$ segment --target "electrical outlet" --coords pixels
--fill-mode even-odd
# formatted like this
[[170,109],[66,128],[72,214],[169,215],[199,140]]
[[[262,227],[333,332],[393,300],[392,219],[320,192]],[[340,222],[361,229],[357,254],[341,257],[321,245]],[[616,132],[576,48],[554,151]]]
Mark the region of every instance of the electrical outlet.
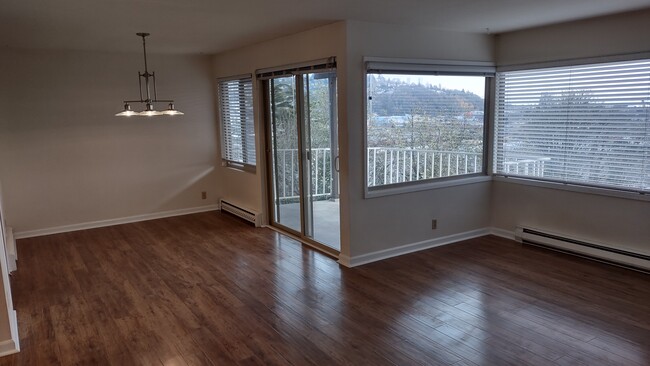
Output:
[[203,198],[201,199],[206,199],[207,197],[207,192],[205,191],[203,191],[201,197]]
[[433,230],[437,229],[437,219],[432,219],[432,223],[431,225]]

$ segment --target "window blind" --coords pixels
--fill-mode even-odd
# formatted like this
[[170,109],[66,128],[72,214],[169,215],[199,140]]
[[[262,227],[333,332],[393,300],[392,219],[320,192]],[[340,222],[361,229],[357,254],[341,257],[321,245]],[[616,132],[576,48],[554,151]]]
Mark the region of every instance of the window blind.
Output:
[[315,72],[333,71],[336,70],[336,57],[333,56],[325,59],[316,60],[295,64],[269,68],[256,70],[256,76],[258,80],[265,80],[269,79]]
[[218,90],[222,133],[222,157],[226,162],[246,165],[255,166],[256,162],[255,137],[253,107],[253,95],[252,78],[248,76],[246,77],[220,81]]
[[644,193],[650,192],[650,60],[637,60],[551,68],[501,72],[497,73],[496,86],[494,174],[504,176],[515,176],[573,184],[619,189]]
[[477,62],[467,61],[439,60],[407,60],[374,58],[365,58],[366,71],[369,73],[390,73],[425,75],[470,75],[493,76],[495,72],[495,67],[493,63],[476,61]]

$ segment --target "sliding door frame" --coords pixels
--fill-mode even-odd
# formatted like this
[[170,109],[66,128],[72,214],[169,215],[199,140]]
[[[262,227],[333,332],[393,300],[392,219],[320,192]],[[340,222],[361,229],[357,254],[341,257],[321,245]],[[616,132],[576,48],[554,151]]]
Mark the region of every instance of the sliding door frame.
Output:
[[[310,202],[307,198],[311,193],[306,191],[312,187],[306,187],[305,174],[310,174],[306,167],[304,143],[305,135],[305,114],[304,107],[305,96],[303,75],[310,73],[331,72],[337,70],[331,67],[326,69],[312,69],[292,73],[296,87],[295,104],[299,155],[298,153],[300,198],[300,232],[278,222],[276,215],[276,202],[274,186],[278,188],[277,178],[273,168],[277,166],[275,159],[273,139],[274,134],[272,130],[274,126],[273,119],[273,98],[271,86],[273,80],[282,77],[288,77],[288,74],[260,78],[262,96],[266,148],[265,147],[266,161],[266,183],[268,220],[271,227],[290,236],[304,244],[314,248],[331,257],[338,259],[340,251],[316,241],[308,236],[306,219],[313,219],[312,213],[306,215],[304,211],[309,211],[306,205]],[[338,137],[335,145],[338,146]]]

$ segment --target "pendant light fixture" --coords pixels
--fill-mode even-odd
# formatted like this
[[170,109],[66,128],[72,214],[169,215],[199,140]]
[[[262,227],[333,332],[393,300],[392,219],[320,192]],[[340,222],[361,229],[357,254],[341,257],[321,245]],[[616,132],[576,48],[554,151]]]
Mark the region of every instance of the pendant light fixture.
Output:
[[[145,73],[139,73],[139,82],[140,100],[128,100],[124,101],[124,110],[116,114],[116,116],[145,116],[174,115],[182,115],[185,114],[175,109],[173,100],[158,100],[157,97],[155,72],[149,72],[147,62],[146,43],[145,38],[151,34],[148,33],[135,33],[140,37],[142,37],[144,56],[144,63]],[[140,103],[145,105],[145,109],[140,112],[132,111],[130,103]],[[154,108],[154,103],[167,103],[168,107],[166,110],[158,111]],[[142,82],[144,78],[144,95]],[[153,99],[151,92],[151,87],[153,87]]]

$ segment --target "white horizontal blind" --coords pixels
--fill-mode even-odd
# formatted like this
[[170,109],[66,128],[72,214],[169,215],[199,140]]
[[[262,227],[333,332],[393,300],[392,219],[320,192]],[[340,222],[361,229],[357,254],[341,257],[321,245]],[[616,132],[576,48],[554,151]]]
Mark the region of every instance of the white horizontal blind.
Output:
[[650,60],[642,60],[516,71],[501,72],[497,74],[495,126],[494,174],[506,176],[517,176],[573,184],[610,188],[639,192],[650,192]]
[[256,70],[256,76],[257,80],[267,80],[272,78],[276,78],[296,75],[309,73],[331,71],[336,70],[336,57],[333,56],[325,59],[316,60],[295,64],[269,68]]
[[253,106],[253,95],[252,80],[251,77],[219,81],[219,99],[222,134],[222,158],[227,162],[254,166],[256,162],[255,140]]
[[471,75],[494,76],[495,70],[494,64],[490,62],[474,61],[439,60],[405,59],[377,58],[371,57],[364,58],[367,73],[390,73],[424,75]]

